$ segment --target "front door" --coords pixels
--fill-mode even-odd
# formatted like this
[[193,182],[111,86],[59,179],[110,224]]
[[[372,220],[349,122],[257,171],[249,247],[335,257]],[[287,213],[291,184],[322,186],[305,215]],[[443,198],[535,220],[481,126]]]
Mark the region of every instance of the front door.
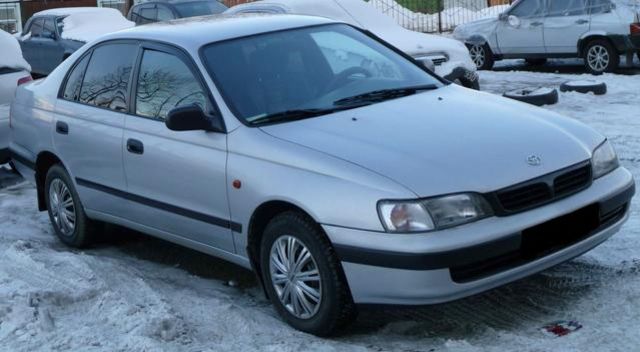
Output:
[[56,32],[55,21],[54,17],[46,17],[44,18],[42,35],[38,38],[33,39],[39,42],[38,60],[41,66],[42,73],[47,74],[54,70],[62,61],[64,53],[64,49]]
[[496,30],[498,46],[501,54],[507,56],[511,55],[518,56],[518,54],[544,54],[545,50],[543,36],[544,4],[544,0],[519,0],[512,8],[509,12],[507,17],[500,21]]
[[553,54],[577,54],[578,49],[577,44],[582,35],[588,31],[590,27],[590,18],[588,4],[588,0],[550,0],[548,4],[547,14],[544,21],[544,33],[546,52]]
[[226,176],[226,134],[201,131],[170,131],[165,124],[165,119],[169,111],[176,107],[197,104],[205,111],[214,111],[208,91],[191,60],[180,52],[167,46],[153,44],[144,47],[135,84],[134,114],[127,116],[124,137],[125,144],[124,157],[125,172],[131,201],[128,218],[135,222],[163,232],[233,253],[234,249],[229,208],[227,199]]

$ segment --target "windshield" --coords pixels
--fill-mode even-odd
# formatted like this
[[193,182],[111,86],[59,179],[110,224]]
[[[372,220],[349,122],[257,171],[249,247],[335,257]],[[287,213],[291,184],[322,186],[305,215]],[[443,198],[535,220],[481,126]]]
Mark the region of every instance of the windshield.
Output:
[[181,17],[191,17],[208,15],[221,13],[228,9],[225,5],[215,0],[210,1],[182,2],[173,3],[175,8]]
[[331,24],[256,35],[207,45],[202,50],[203,59],[208,70],[219,88],[226,102],[237,116],[249,124],[265,121],[264,116],[299,117],[301,111],[308,117],[318,116],[335,110],[361,106],[416,93],[421,90],[432,89],[442,86],[440,81],[397,53],[352,27],[342,24]]

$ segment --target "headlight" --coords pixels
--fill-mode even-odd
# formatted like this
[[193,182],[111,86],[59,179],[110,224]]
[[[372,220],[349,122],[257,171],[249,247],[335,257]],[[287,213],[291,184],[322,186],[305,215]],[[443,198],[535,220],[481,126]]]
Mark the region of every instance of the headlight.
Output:
[[413,201],[381,201],[378,205],[378,210],[382,223],[388,232],[404,233],[423,232],[442,229],[468,223],[492,215],[491,207],[482,196],[472,193],[466,193]]
[[605,175],[614,170],[619,166],[619,162],[615,151],[609,142],[607,140],[603,143],[594,150],[592,158],[592,170],[593,178],[596,179]]

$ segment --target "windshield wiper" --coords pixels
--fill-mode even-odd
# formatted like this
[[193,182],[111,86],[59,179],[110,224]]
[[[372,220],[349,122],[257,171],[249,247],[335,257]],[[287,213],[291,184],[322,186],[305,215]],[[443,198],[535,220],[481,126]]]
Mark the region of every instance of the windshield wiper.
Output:
[[421,85],[397,88],[378,90],[353,96],[334,101],[334,105],[339,106],[349,104],[364,102],[377,102],[400,97],[412,95],[420,91],[431,90],[437,89],[439,87],[434,84],[429,84],[425,85]]
[[360,103],[350,104],[328,108],[319,108],[297,109],[288,110],[271,114],[265,115],[249,120],[249,123],[253,125],[287,121],[295,121],[329,114],[340,111],[361,107],[370,104],[369,102],[364,102]]

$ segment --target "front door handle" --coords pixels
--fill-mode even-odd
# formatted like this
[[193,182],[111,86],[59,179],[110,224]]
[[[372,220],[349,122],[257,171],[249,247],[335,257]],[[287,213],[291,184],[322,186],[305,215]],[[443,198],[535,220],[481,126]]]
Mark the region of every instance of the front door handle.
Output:
[[69,132],[69,127],[67,123],[61,121],[57,121],[56,124],[56,132],[60,134],[67,135]]
[[576,20],[575,23],[578,24],[585,24],[589,22],[588,20],[584,19],[578,19],[580,20]]
[[127,151],[134,154],[140,154],[140,155],[144,153],[144,146],[142,142],[138,140],[134,139],[128,139],[127,142]]
[[531,24],[530,22],[530,26],[535,27],[540,26],[544,23],[540,22],[532,22]]

